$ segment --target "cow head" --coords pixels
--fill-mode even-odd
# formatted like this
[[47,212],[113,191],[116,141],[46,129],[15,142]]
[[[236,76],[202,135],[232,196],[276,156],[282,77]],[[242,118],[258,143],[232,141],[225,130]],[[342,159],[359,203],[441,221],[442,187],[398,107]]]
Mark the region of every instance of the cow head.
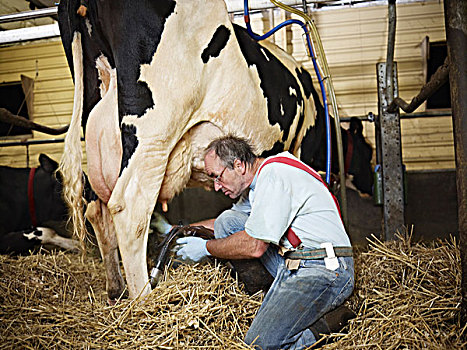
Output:
[[35,208],[37,217],[38,225],[52,228],[61,235],[65,236],[69,236],[67,228],[67,209],[62,197],[62,187],[60,174],[56,172],[59,164],[45,154],[40,154],[39,159],[40,165],[36,171],[34,185],[34,194]]
[[344,147],[346,154],[349,152],[349,143],[347,137],[352,137],[352,151],[350,165],[346,172],[353,177],[352,184],[362,193],[372,195],[373,180],[374,182],[371,162],[373,151],[372,146],[367,141],[363,135],[363,127],[362,122],[359,118],[352,117],[350,122],[349,133],[344,133],[343,138],[347,139],[347,144],[344,143]]

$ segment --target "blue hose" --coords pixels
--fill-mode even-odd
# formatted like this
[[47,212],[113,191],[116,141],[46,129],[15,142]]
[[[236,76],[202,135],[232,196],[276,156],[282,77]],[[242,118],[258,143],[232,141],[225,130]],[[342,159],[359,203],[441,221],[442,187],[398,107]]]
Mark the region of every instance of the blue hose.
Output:
[[294,23],[300,25],[303,30],[304,30],[309,50],[312,60],[315,72],[317,76],[320,86],[326,118],[325,117],[326,129],[326,144],[327,148],[326,157],[326,182],[330,184],[331,162],[331,142],[330,119],[328,105],[323,80],[320,75],[315,55],[313,51],[308,31],[306,27],[306,24],[299,20],[295,19],[287,20],[276,26],[265,34],[261,36],[257,35],[252,31],[250,22],[248,0],[244,0],[244,18],[249,35],[254,39],[258,41],[263,40],[267,38],[283,27]]

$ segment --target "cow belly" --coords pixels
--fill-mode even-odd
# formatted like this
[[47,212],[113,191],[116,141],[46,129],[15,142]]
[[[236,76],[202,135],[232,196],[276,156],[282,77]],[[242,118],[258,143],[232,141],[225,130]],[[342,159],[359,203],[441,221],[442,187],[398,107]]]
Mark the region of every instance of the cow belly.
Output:
[[105,58],[100,57],[97,61],[97,66],[100,78],[102,82],[101,87],[101,95],[102,99],[98,102],[89,115],[86,130],[86,146],[89,180],[93,189],[103,202],[107,203],[118,179],[122,155],[121,135],[118,123],[118,112],[117,83],[116,70],[112,69]]

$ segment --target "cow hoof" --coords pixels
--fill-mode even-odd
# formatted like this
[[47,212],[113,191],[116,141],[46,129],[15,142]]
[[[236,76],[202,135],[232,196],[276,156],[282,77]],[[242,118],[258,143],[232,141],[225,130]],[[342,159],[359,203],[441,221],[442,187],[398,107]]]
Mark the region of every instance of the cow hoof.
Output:
[[114,306],[119,304],[120,303],[120,299],[111,299],[109,298],[108,297],[107,302],[109,306]]
[[29,240],[41,241],[42,232],[40,230],[34,229],[29,229],[31,230],[26,230],[22,233],[25,238]]
[[122,300],[128,299],[128,294],[126,291],[124,294],[119,296],[120,297],[108,297],[107,302],[109,306],[113,306],[118,305],[122,302]]

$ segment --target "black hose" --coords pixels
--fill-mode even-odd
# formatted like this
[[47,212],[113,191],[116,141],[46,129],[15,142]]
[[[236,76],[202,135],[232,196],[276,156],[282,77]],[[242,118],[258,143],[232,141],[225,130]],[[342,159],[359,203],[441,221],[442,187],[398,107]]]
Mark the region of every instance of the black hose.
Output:
[[162,247],[158,257],[156,261],[155,266],[151,271],[150,275],[150,279],[151,287],[154,288],[158,283],[163,273],[166,264],[170,246],[173,240],[180,234],[185,231],[181,230],[182,226],[174,226],[166,237],[162,243]]
[[187,236],[199,237],[206,240],[215,239],[214,233],[212,230],[203,226],[183,226],[180,222],[180,225],[174,226],[168,234],[161,244],[162,247],[160,252],[158,258],[155,263],[155,267],[151,271],[150,275],[150,279],[151,287],[153,288],[157,285],[163,274],[165,265],[166,265],[168,255],[170,251],[170,247],[174,239],[180,235]]

